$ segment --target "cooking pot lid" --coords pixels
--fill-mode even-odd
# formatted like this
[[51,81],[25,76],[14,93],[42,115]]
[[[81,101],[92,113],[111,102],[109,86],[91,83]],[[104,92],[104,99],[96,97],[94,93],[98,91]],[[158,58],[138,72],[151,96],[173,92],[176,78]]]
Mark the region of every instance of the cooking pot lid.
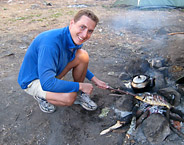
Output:
[[145,80],[146,82],[147,76],[143,75],[138,75],[133,78],[133,82],[139,84],[139,83],[143,83]]

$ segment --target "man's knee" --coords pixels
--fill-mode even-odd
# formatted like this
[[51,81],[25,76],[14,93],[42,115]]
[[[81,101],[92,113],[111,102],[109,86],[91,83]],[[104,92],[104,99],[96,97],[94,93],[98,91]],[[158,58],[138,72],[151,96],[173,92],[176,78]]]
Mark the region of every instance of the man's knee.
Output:
[[69,106],[73,105],[74,102],[76,98],[77,94],[76,92],[68,93],[64,93],[60,94],[62,93],[57,93],[47,92],[46,96],[46,100],[54,105],[63,106]]
[[79,61],[84,63],[88,63],[89,61],[89,56],[87,52],[88,51],[82,50],[84,49],[79,49],[78,51],[77,49],[76,58],[78,58]]
[[77,96],[72,96],[68,97],[69,98],[65,101],[65,105],[68,106],[72,106],[74,104],[76,97]]

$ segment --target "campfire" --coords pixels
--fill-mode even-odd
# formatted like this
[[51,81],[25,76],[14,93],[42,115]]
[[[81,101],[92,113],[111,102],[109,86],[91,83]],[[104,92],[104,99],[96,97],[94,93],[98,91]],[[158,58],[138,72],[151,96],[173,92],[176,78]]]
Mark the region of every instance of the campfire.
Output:
[[[135,76],[128,82],[126,81],[125,87],[115,88],[111,87],[107,88],[111,91],[111,96],[117,96],[121,98],[119,99],[126,97],[128,98],[133,97],[133,104],[131,113],[128,113],[125,115],[120,116],[116,123],[110,127],[101,131],[100,135],[104,135],[111,132],[115,132],[126,133],[124,140],[124,145],[128,144],[132,144],[136,142],[134,139],[137,128],[147,120],[153,116],[154,116],[151,120],[157,116],[159,119],[162,118],[165,123],[161,125],[168,125],[167,132],[163,135],[161,140],[163,140],[168,136],[171,131],[170,131],[171,130],[179,136],[179,137],[184,138],[184,134],[181,130],[181,123],[184,122],[184,113],[179,109],[175,106],[178,106],[180,102],[180,98],[181,96],[175,89],[170,87],[166,88],[159,89],[156,91],[153,89],[156,84],[157,78],[152,78],[147,75],[143,74],[140,74]],[[153,126],[160,123],[157,122],[152,122]],[[165,128],[165,126],[160,126],[160,128]],[[154,128],[150,128],[151,131]]]

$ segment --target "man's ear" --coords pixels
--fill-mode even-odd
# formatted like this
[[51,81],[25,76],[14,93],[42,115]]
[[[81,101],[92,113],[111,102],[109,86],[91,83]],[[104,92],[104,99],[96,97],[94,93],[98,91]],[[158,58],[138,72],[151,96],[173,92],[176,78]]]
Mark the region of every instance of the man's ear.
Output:
[[73,18],[70,22],[70,25],[74,24],[74,20]]

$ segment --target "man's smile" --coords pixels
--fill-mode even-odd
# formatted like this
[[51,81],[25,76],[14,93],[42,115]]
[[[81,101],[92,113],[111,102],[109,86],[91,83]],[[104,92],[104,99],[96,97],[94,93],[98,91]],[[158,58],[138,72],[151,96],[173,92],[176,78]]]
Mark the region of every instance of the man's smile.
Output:
[[79,36],[78,37],[81,41],[85,40]]

